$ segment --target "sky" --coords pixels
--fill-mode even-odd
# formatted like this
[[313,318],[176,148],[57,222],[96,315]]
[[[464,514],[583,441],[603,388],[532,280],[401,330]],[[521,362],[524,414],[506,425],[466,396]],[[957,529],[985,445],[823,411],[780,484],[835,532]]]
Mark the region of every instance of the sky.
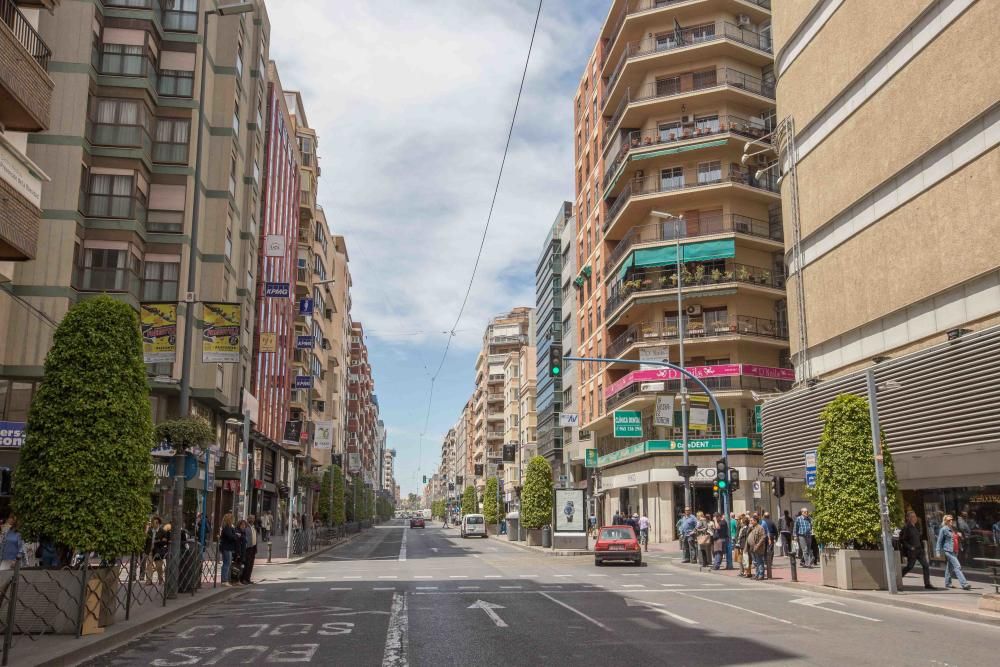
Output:
[[[285,90],[301,90],[308,122],[318,133],[320,167],[319,198],[333,232],[346,238],[352,277],[352,319],[363,322],[382,416],[388,431],[388,447],[397,450],[396,477],[403,494],[422,491],[422,477],[437,470],[443,436],[454,425],[473,389],[475,360],[488,319],[519,305],[534,306],[534,271],[546,235],[564,200],[573,200],[573,96],[611,0],[545,0],[502,181],[479,268],[461,321],[454,327],[470,278],[492,198],[537,7],[536,0],[364,0],[267,0],[271,31],[270,51]],[[431,375],[438,369],[452,327],[456,332],[427,409]]]

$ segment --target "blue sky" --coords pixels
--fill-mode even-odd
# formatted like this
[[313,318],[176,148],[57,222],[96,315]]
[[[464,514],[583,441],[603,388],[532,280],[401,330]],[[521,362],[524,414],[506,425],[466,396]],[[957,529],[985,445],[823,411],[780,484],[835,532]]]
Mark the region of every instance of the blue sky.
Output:
[[318,131],[321,169],[319,197],[334,232],[345,236],[351,261],[353,318],[364,322],[382,415],[389,431],[389,446],[398,450],[396,476],[404,494],[422,489],[420,476],[436,470],[442,437],[457,419],[472,390],[475,357],[487,319],[514,306],[534,304],[534,268],[544,237],[562,201],[573,198],[572,103],[577,84],[610,0],[546,0],[496,207],[472,294],[435,388],[427,433],[423,438],[430,375],[437,367],[467,285],[486,218],[537,6],[533,0],[488,3],[463,0],[370,0],[269,0],[271,52],[286,90],[301,90],[309,123]]

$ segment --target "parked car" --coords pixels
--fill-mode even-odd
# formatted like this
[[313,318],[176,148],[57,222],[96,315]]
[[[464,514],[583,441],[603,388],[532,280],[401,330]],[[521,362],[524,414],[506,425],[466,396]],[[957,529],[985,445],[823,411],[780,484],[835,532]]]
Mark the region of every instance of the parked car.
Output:
[[631,562],[638,566],[642,566],[642,552],[634,531],[630,525],[615,525],[600,528],[595,546],[595,565],[600,566],[609,561],[626,561]]
[[425,520],[421,517],[413,517],[410,519],[409,526],[411,528],[425,528]]
[[461,529],[461,536],[463,539],[467,537],[474,536],[485,538],[487,537],[485,518],[483,514],[467,514],[462,518]]

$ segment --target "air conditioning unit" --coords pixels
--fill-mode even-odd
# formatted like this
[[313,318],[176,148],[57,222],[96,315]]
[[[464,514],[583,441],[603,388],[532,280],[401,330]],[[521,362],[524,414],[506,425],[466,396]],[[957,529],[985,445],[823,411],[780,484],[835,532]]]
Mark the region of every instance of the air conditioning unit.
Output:
[[686,314],[690,316],[696,316],[702,314],[702,307],[699,305],[688,305],[685,309]]
[[690,114],[688,115],[683,115],[681,120],[683,124],[690,124],[694,122],[694,116]]
[[740,14],[737,18],[737,25],[742,27],[747,26],[751,24],[751,17],[747,15]]

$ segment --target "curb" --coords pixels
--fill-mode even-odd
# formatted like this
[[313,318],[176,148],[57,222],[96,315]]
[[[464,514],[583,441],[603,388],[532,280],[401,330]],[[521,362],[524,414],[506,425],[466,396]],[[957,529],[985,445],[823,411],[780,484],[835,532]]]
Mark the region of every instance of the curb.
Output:
[[498,540],[499,542],[504,543],[519,549],[541,554],[548,557],[569,557],[592,556],[593,552],[589,550],[562,550],[548,549],[541,547],[530,546],[522,543],[505,540]]
[[200,611],[206,606],[237,597],[249,591],[245,589],[226,589],[211,595],[196,598],[186,605],[174,608],[161,615],[110,634],[103,635],[86,644],[75,643],[60,655],[47,659],[43,662],[31,663],[36,667],[68,667],[81,664],[101,655],[117,649],[145,635]]
[[255,569],[262,566],[267,567],[298,564],[306,562],[315,557],[323,554],[333,549],[351,541],[364,532],[363,530],[348,536],[342,540],[323,548],[303,556],[291,560],[267,563],[266,561],[262,562],[255,562]]

